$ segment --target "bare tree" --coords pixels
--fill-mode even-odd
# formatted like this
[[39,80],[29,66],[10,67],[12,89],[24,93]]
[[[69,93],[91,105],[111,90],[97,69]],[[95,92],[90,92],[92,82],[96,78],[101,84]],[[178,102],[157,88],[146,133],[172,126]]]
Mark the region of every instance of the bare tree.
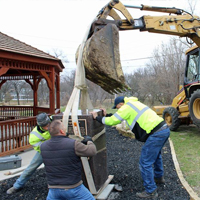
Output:
[[189,10],[188,11],[192,14],[194,14],[197,2],[196,0],[189,0],[187,1],[188,3]]
[[38,99],[39,103],[40,106],[46,104],[44,105],[48,105],[49,103],[49,89],[48,87],[45,79],[42,79],[39,84],[38,91],[37,90],[38,95]]
[[107,92],[102,89],[101,87],[94,83],[88,80],[87,79],[87,84],[89,89],[88,90],[88,91],[90,98],[92,101],[93,106],[96,107],[96,106],[99,107],[99,106],[101,107],[105,100],[108,99],[112,98],[113,95],[111,95]]
[[66,105],[70,97],[74,87],[75,73],[75,71],[71,71],[70,73],[65,73],[65,74],[61,76],[60,91],[61,106],[62,105]]
[[139,69],[134,72],[135,73],[125,75],[125,78],[127,83],[130,87],[130,91],[129,89],[128,91],[124,93],[125,95],[138,97],[142,102],[148,95],[147,93],[144,93],[140,90],[142,89],[141,84],[143,83],[143,79],[145,79],[146,78],[145,73],[146,72],[142,69]]
[[[61,78],[60,89],[61,105],[66,105],[70,97],[74,87],[75,73],[75,71],[71,71],[70,73],[62,75]],[[93,106],[99,106],[99,104],[101,105],[108,99],[113,99],[114,97],[115,96],[111,95],[105,91],[99,86],[88,80],[85,81],[87,81],[88,91],[90,98],[92,101]]]
[[60,59],[61,61],[62,59],[63,64],[68,63],[69,62],[67,57],[63,51],[59,49],[52,49],[52,51],[49,51],[47,52],[53,56],[55,56],[55,57]]
[[25,83],[24,82],[24,81],[17,80],[13,80],[12,82],[11,80],[11,83],[13,87],[16,94],[18,105],[20,105],[20,93],[23,88]]
[[[186,7],[187,12],[193,15],[195,14],[197,5],[197,0],[187,0],[188,4],[187,9]],[[195,45],[194,40],[193,42],[190,38],[186,37],[185,38],[181,38],[179,39],[180,41],[181,42],[186,46],[189,48]]]
[[7,103],[8,102],[10,106],[10,102],[13,98],[13,96],[8,92],[6,92],[5,97],[5,102]]
[[26,82],[23,89],[23,93],[25,97],[27,102],[30,101],[28,100],[33,98],[33,92],[31,86],[27,83]]
[[[184,53],[186,49],[186,48],[183,43],[176,39],[172,37],[167,45],[163,43],[160,47],[160,48],[155,49],[153,53],[153,57],[150,62],[147,66],[151,75],[151,79],[153,77],[152,83],[153,83],[149,89],[152,95],[152,97],[157,97],[157,100],[164,104],[171,104],[172,100],[176,95],[179,90],[180,83],[181,84],[183,84],[183,75],[185,67],[185,62],[186,62]],[[145,80],[148,81],[148,79]]]
[[[66,104],[69,99],[73,89],[74,83],[75,72],[73,71],[69,73],[66,73],[66,72],[61,75],[60,84],[60,99],[61,105],[66,105]],[[59,49],[53,49],[50,51],[48,51],[48,53],[55,57],[60,59],[64,65],[69,62],[67,57],[63,51]]]
[[3,101],[5,98],[6,92],[7,94],[8,90],[9,92],[12,87],[12,84],[11,86],[10,81],[6,81],[2,86],[0,90],[0,101]]
[[144,69],[139,69],[132,74],[126,75],[126,81],[131,88],[132,89],[123,94],[127,95],[139,97],[138,98],[149,105],[153,105],[157,102],[160,102],[162,104],[171,104],[172,100],[176,95],[179,89],[179,85],[183,83],[183,74],[185,67],[185,55],[184,53],[186,49],[185,45],[178,40],[172,37],[168,42],[169,43],[164,43],[153,51],[152,59],[149,62]]

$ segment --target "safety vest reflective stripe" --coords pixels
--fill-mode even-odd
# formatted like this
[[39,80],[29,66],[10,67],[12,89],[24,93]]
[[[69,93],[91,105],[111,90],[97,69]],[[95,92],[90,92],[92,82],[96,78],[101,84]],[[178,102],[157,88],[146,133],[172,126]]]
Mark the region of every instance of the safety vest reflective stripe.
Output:
[[129,125],[130,129],[132,130],[140,116],[147,110],[150,108],[146,106],[146,107],[141,110],[140,110],[131,103],[129,102],[126,104],[128,105],[138,113],[134,119],[131,125]]
[[39,142],[37,143],[31,146],[36,147],[37,147],[41,145],[42,143],[43,142]]
[[114,115],[117,119],[121,121],[124,120],[123,118],[116,113]]
[[[121,117],[116,113],[112,116],[115,116],[118,120],[122,121],[124,119]],[[102,123],[105,124],[105,121],[106,117],[103,117],[102,119]]]
[[45,141],[46,139],[41,135],[37,132],[35,131],[31,132],[30,134],[34,135],[40,139],[40,140]]
[[105,117],[102,118],[102,123],[105,124]]

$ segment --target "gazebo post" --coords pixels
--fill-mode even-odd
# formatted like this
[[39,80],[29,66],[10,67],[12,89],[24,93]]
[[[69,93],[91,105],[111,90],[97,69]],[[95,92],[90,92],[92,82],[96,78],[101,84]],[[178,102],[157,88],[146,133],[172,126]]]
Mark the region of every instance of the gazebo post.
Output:
[[59,74],[57,75],[56,76],[56,109],[60,109],[60,78]]
[[51,81],[51,87],[52,85],[51,89],[49,86],[49,100],[50,108],[49,110],[50,114],[55,114],[55,71],[53,67],[52,70],[49,76],[49,77]]
[[38,100],[37,95],[38,85],[36,77],[34,75],[33,80],[33,96],[34,100],[33,107],[33,116],[36,116],[38,114],[37,111],[36,106],[37,108],[38,104],[37,98]]

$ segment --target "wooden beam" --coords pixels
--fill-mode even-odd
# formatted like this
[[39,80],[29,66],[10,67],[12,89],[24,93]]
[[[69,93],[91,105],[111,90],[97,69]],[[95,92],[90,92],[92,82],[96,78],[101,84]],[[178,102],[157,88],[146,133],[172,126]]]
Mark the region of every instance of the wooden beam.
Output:
[[40,74],[46,79],[47,83],[48,86],[51,91],[52,89],[52,81],[51,80],[45,71],[39,71]]
[[[15,70],[10,68],[10,71],[12,71],[12,76],[30,76],[39,75],[38,70],[37,72],[35,71],[31,71],[24,73],[24,72],[23,70],[23,74],[21,70],[20,73],[16,74],[18,73],[13,73],[17,71]],[[5,76],[10,76],[10,74],[6,74],[3,76],[7,77]]]
[[6,67],[2,67],[0,70],[0,76],[1,76],[6,73],[6,72],[10,69]]
[[25,55],[17,53],[11,52],[1,51],[0,49],[0,57],[4,59],[10,59],[15,60],[21,62],[21,61],[25,62],[29,62],[33,63],[49,65],[49,67],[51,66],[55,66],[61,73],[64,68],[63,64],[62,64],[61,60],[55,58],[54,60],[53,56],[51,60],[51,58],[44,58],[36,56],[38,55],[34,56],[30,55]]
[[37,108],[38,103],[37,100],[38,100],[37,96],[37,92],[39,83],[41,80],[41,78],[37,79],[36,76],[34,76],[33,81],[33,95],[34,99],[33,114],[34,116],[38,114],[37,111],[36,106]]
[[59,109],[60,109],[60,77],[58,74],[56,77],[56,108]]
[[41,77],[37,79],[36,82],[36,90],[38,90],[38,88],[39,84],[42,79]]
[[29,79],[25,79],[25,80],[31,87],[33,91],[34,87],[33,89],[33,84]]
[[50,74],[50,79],[52,84],[51,86],[51,90],[49,86],[49,97],[50,111],[51,114],[55,114],[55,72],[54,68],[52,68],[52,72]]

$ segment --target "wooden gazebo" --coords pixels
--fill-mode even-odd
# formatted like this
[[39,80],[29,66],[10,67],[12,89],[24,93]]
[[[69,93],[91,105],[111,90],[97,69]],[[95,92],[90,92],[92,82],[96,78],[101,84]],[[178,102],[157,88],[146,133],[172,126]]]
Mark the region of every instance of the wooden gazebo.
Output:
[[60,60],[44,52],[13,38],[6,35],[0,32],[0,89],[3,84],[8,80],[24,80],[29,83],[33,91],[34,102],[33,105],[33,116],[37,115],[41,110],[38,106],[37,99],[37,91],[40,80],[43,78],[46,80],[49,90],[49,108],[44,111],[51,114],[55,113],[55,110],[60,108],[60,83],[59,74],[64,67]]
[[[59,111],[60,107],[60,74],[64,67],[61,60],[46,53],[22,42],[0,32],[0,89],[5,82],[9,80],[24,80],[29,83],[33,91],[33,106],[0,106],[0,123],[4,123],[6,119],[13,119],[6,122],[6,126],[15,120],[19,120],[27,116],[32,117],[36,116],[39,112],[45,112],[49,114],[54,114]],[[38,104],[37,94],[38,86],[43,77],[46,81],[49,89],[49,107],[39,107]],[[8,127],[3,127],[2,129],[2,124],[0,124],[0,130],[1,148],[2,152],[7,151],[12,149],[7,146],[5,150],[5,141],[9,134],[4,132],[10,128]],[[20,132],[14,134],[20,135]],[[21,145],[18,143],[18,147]],[[26,133],[29,134],[29,131]]]

